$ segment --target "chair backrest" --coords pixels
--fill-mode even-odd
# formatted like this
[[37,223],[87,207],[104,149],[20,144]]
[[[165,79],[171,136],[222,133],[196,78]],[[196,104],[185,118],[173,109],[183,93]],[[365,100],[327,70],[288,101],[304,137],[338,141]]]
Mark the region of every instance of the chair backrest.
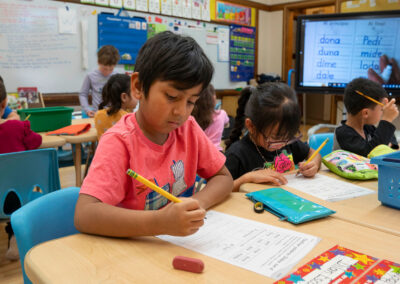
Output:
[[78,233],[74,225],[74,215],[75,207],[79,194],[79,188],[74,187],[59,190],[43,196],[31,202],[14,212],[11,216],[11,223],[17,242],[21,263],[24,279],[24,283],[31,283],[25,274],[24,265],[24,259],[26,254],[33,246],[49,240],[73,234]]
[[[8,194],[14,192],[17,196],[22,206],[40,196],[56,190],[60,189],[60,182],[59,175],[57,154],[56,150],[51,148],[52,149],[42,149],[4,154],[0,154],[0,219],[9,218],[10,212],[4,212],[4,204]],[[34,192],[35,187],[40,187],[41,192]]]
[[314,149],[316,150],[323,142],[326,138],[329,138],[329,140],[325,146],[321,149],[320,153],[322,157],[332,152],[333,148],[333,143],[334,133],[317,133],[319,134],[314,134],[309,137],[309,146]]

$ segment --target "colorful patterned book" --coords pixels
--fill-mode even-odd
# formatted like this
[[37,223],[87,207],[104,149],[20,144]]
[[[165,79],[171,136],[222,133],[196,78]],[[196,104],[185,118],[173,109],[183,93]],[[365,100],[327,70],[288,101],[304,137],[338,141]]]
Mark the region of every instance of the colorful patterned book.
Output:
[[296,271],[275,282],[275,284],[310,283],[355,283],[359,284],[364,283],[396,283],[400,284],[400,264],[395,263],[387,260],[379,260],[371,256],[361,253],[336,245],[336,246],[317,257],[305,265],[301,267]]

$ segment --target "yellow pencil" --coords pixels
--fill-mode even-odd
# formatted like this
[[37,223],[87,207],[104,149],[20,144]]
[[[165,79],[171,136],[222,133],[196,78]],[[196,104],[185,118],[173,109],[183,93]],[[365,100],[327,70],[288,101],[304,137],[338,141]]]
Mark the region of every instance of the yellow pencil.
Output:
[[[313,160],[318,153],[319,153],[329,140],[329,138],[326,138],[325,140],[317,149],[308,159],[305,163],[306,164]],[[296,177],[299,173],[299,170],[296,174]]]
[[23,120],[26,121],[30,118],[31,114],[30,114]]
[[127,174],[153,190],[163,196],[169,200],[173,202],[178,203],[182,202],[180,199],[173,195],[167,192],[150,181],[145,178],[141,176],[137,173],[130,169],[128,169],[127,172]]
[[356,90],[355,91],[356,93],[366,98],[367,99],[368,99],[373,102],[381,106],[384,106],[384,104],[366,95],[360,91]]

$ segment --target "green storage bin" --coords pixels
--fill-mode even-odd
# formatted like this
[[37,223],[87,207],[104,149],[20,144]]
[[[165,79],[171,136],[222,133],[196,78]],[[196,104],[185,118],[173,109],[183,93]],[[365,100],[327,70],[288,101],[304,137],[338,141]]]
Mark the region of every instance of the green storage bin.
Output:
[[28,120],[30,121],[31,125],[31,129],[36,132],[42,132],[55,130],[66,126],[71,125],[71,123],[73,108],[65,107],[58,107],[35,108],[29,109],[21,109],[17,111],[23,121],[28,115],[31,115]]

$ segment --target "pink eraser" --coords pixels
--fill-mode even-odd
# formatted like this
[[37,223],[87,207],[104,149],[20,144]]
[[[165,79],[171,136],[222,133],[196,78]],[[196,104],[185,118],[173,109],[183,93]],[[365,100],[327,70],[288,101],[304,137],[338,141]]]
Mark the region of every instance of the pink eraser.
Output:
[[202,260],[199,259],[182,256],[175,256],[173,260],[173,266],[175,269],[184,270],[189,272],[200,273],[202,272],[204,268],[204,264]]

